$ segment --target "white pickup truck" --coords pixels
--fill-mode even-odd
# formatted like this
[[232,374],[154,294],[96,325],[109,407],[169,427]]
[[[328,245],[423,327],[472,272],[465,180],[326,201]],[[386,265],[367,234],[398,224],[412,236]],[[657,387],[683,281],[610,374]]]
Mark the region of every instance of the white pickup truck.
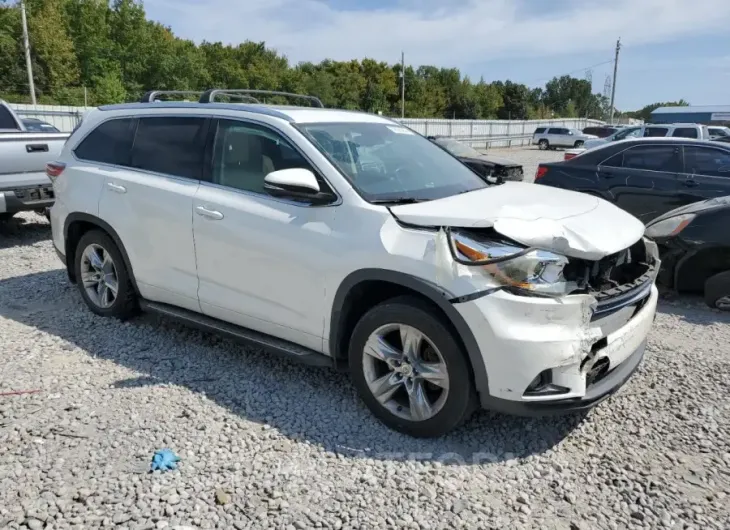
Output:
[[23,122],[5,102],[0,99],[0,222],[10,218],[15,214],[22,211],[35,211],[47,215],[48,210],[54,201],[54,192],[50,181],[46,174],[46,164],[58,157],[69,134],[63,133],[28,132]]

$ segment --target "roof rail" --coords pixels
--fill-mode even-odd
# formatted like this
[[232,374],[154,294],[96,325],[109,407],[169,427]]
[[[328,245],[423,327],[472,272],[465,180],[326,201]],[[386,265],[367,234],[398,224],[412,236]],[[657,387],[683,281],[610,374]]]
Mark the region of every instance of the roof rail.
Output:
[[325,108],[320,99],[314,96],[313,96],[284,92],[264,90],[242,89],[211,89],[206,91],[200,96],[199,103],[213,103],[216,95],[249,95],[254,94],[259,95],[282,96],[302,99],[310,101],[315,106],[322,108]]
[[157,96],[164,95],[193,95],[199,97],[202,91],[190,91],[168,90],[153,90],[145,93],[142,97],[140,101],[142,103],[151,103],[156,101]]

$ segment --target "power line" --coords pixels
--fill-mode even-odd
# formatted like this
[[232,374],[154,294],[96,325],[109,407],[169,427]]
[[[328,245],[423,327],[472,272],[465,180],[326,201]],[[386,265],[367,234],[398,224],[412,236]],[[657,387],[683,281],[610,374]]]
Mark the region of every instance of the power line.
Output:
[[531,81],[526,82],[525,84],[533,84],[538,83],[552,79],[554,77],[560,77],[586,71],[591,70],[597,67],[612,63],[615,61],[611,59],[593,65],[580,68],[566,73],[560,74],[556,76],[545,78],[538,79]]

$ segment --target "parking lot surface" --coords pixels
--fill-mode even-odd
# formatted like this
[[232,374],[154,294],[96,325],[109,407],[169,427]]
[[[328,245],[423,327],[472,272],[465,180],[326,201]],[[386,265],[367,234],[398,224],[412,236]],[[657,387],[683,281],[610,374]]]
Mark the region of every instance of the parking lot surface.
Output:
[[564,156],[564,149],[541,151],[535,146],[523,148],[501,149],[496,148],[487,150],[482,150],[485,154],[511,159],[522,165],[526,182],[533,182],[538,165],[543,162],[553,162],[563,160]]
[[[440,440],[415,440],[390,431],[369,415],[344,374],[303,366],[147,315],[126,323],[94,317],[68,282],[50,242],[50,226],[39,215],[23,214],[0,230],[0,528],[239,528],[540,528],[553,529],[664,528],[727,529],[730,522],[730,316],[711,310],[695,299],[667,296],[662,301],[642,367],[620,392],[586,415],[524,420],[483,412],[452,434]],[[149,463],[155,450],[170,448],[182,458],[176,471],[149,473]],[[526,162],[563,154],[514,151],[499,153]]]

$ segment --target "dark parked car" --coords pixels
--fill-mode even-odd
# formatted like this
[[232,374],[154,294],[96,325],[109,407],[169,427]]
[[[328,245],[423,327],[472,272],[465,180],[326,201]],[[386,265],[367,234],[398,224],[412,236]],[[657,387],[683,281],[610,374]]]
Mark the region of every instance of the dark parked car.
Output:
[[23,124],[28,132],[37,132],[58,133],[61,131],[49,123],[35,118],[26,118],[22,120]]
[[634,215],[646,223],[670,210],[707,199],[730,195],[730,145],[712,141],[694,140],[682,138],[642,138],[609,143],[603,146],[588,150],[569,160],[539,165],[535,177],[535,183],[589,193],[605,199]]
[[620,129],[619,127],[605,126],[590,126],[583,129],[582,131],[584,134],[588,134],[596,136],[599,138],[605,138],[612,135]]
[[730,217],[730,195],[699,202],[670,211],[652,221],[646,228],[646,235],[657,242],[662,260],[659,282],[680,292],[699,292],[704,294],[705,301],[709,306],[723,310],[730,311]]
[[428,136],[428,139],[435,143],[456,157],[465,164],[482,177],[491,181],[522,181],[524,177],[523,167],[516,162],[505,158],[495,157],[481,153],[475,149],[468,145],[452,138],[441,136]]

